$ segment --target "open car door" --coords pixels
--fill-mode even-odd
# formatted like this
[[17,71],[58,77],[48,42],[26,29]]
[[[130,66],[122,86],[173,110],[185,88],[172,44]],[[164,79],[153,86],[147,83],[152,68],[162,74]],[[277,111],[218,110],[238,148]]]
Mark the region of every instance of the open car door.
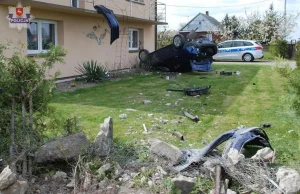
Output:
[[102,5],[95,5],[94,7],[99,14],[103,14],[106,19],[111,30],[111,39],[110,44],[112,44],[115,40],[119,38],[119,25],[118,21],[115,16],[112,10],[111,10],[107,8]]

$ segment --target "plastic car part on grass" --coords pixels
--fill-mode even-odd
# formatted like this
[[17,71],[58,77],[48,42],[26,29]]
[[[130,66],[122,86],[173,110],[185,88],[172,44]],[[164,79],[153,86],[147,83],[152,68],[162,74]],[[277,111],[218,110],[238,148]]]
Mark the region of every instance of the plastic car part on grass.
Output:
[[197,123],[199,122],[199,120],[198,116],[194,116],[189,113],[189,112],[185,110],[184,112],[183,110],[183,114],[187,117],[193,121]]
[[197,88],[193,88],[177,89],[167,89],[167,91],[171,91],[182,92],[186,95],[191,96],[195,96],[200,95],[207,94],[210,88],[211,88],[210,84],[209,86],[206,86]]
[[273,150],[270,144],[269,139],[267,135],[263,129],[258,127],[253,127],[251,128],[245,128],[229,131],[221,135],[215,139],[201,150],[188,150],[182,151],[184,155],[184,162],[174,167],[176,171],[182,171],[186,169],[191,165],[195,163],[199,163],[203,158],[209,154],[221,144],[226,141],[230,139],[230,141],[227,145],[223,152],[223,158],[227,159],[227,155],[230,149],[234,149],[241,153],[243,148],[247,149],[247,146],[254,146],[269,147]]
[[116,40],[119,38],[119,25],[118,21],[115,16],[112,10],[111,10],[107,8],[102,5],[95,5],[94,7],[99,14],[103,14],[107,21],[109,26],[110,26],[111,32],[111,37],[110,44],[111,44]]

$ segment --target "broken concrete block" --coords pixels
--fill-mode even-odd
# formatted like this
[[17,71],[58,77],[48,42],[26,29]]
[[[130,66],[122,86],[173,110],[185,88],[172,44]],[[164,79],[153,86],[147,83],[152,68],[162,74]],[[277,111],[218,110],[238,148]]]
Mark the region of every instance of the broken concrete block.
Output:
[[96,138],[95,139],[92,147],[93,147],[93,154],[101,157],[108,156],[113,150],[113,121],[111,117],[105,119],[103,124],[100,125],[100,130]]
[[271,149],[268,147],[261,149],[257,151],[257,153],[253,156],[250,158],[257,161],[258,160],[268,161],[272,161],[272,160],[275,156],[275,152]]
[[152,101],[148,100],[144,100],[143,102],[145,105],[152,104]]
[[21,181],[17,180],[17,181],[8,187],[4,190],[0,191],[1,194],[25,194],[27,191],[29,187],[29,184],[25,181]]
[[75,187],[75,179],[71,179],[71,181],[65,186],[70,189],[71,189]]
[[11,185],[17,181],[17,177],[15,173],[13,173],[9,167],[8,165],[1,173],[0,176],[0,191],[6,188]]
[[180,149],[172,145],[157,139],[150,139],[149,142],[151,146],[150,149],[150,154],[161,157],[166,159],[170,162],[170,166],[171,165],[179,164],[183,159],[183,154]]
[[280,167],[277,172],[276,174],[277,182],[279,182],[279,187],[283,190],[288,194],[291,194],[296,193],[300,191],[300,177],[299,173],[295,170],[290,168],[284,167]]
[[181,194],[187,194],[191,193],[193,189],[196,184],[197,180],[197,178],[193,178],[187,177],[180,175],[177,177],[172,179],[172,181],[174,184],[175,188],[180,190],[181,192]]
[[230,149],[227,155],[229,162],[232,165],[234,165],[243,160],[245,157],[244,155],[239,153],[238,150],[231,148]]
[[66,173],[61,171],[57,171],[55,175],[52,176],[52,179],[56,181],[60,182],[66,179],[67,178],[67,174]]
[[45,144],[39,148],[35,154],[35,161],[38,163],[42,163],[58,161],[64,161],[78,157],[80,154],[85,152],[90,143],[84,133],[80,132],[80,133],[70,135],[66,137],[63,137]]

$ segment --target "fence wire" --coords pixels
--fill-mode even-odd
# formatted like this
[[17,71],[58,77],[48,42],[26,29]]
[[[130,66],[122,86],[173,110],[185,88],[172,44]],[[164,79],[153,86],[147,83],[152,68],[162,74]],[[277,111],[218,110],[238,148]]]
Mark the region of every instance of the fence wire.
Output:
[[[280,190],[276,182],[276,169],[270,166],[270,164],[263,161],[255,161],[249,158],[246,158],[234,165],[230,165],[227,159],[221,156],[222,153],[219,153],[215,151],[206,156],[201,158],[198,162],[193,163],[183,171],[177,172],[174,168],[173,162],[169,160],[163,155],[157,155],[150,154],[149,147],[138,147],[114,146],[114,153],[110,157],[110,159],[119,163],[123,169],[133,169],[131,168],[139,169],[144,166],[148,168],[160,166],[171,176],[182,175],[190,177],[200,177],[214,180],[214,170],[216,165],[220,165],[224,170],[223,176],[233,181],[233,189],[238,192],[254,191],[255,192],[265,194],[269,194],[274,192]],[[184,161],[174,166],[184,165],[186,162]]]

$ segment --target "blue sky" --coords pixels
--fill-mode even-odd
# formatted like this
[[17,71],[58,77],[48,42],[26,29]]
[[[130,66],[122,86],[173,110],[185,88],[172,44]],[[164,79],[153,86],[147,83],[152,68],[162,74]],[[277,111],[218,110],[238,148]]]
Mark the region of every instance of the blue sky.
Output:
[[[167,21],[169,25],[169,29],[178,30],[180,23],[186,23],[190,20],[200,12],[204,13],[209,10],[209,15],[215,18],[220,21],[224,18],[225,14],[240,16],[245,16],[245,13],[249,13],[252,11],[259,11],[262,13],[268,9],[269,5],[273,2],[275,10],[282,12],[284,11],[284,0],[221,0],[210,0],[205,2],[198,0],[159,0],[159,2],[165,3],[167,6]],[[295,13],[300,10],[300,0],[287,0],[287,13]],[[290,39],[300,39],[300,16],[297,19],[297,24],[298,24],[295,28],[295,32],[290,35]],[[191,6],[194,8],[168,6],[169,5]],[[242,6],[236,6],[238,5],[244,5]],[[234,7],[228,7],[232,5]],[[204,7],[206,8],[199,8]]]

